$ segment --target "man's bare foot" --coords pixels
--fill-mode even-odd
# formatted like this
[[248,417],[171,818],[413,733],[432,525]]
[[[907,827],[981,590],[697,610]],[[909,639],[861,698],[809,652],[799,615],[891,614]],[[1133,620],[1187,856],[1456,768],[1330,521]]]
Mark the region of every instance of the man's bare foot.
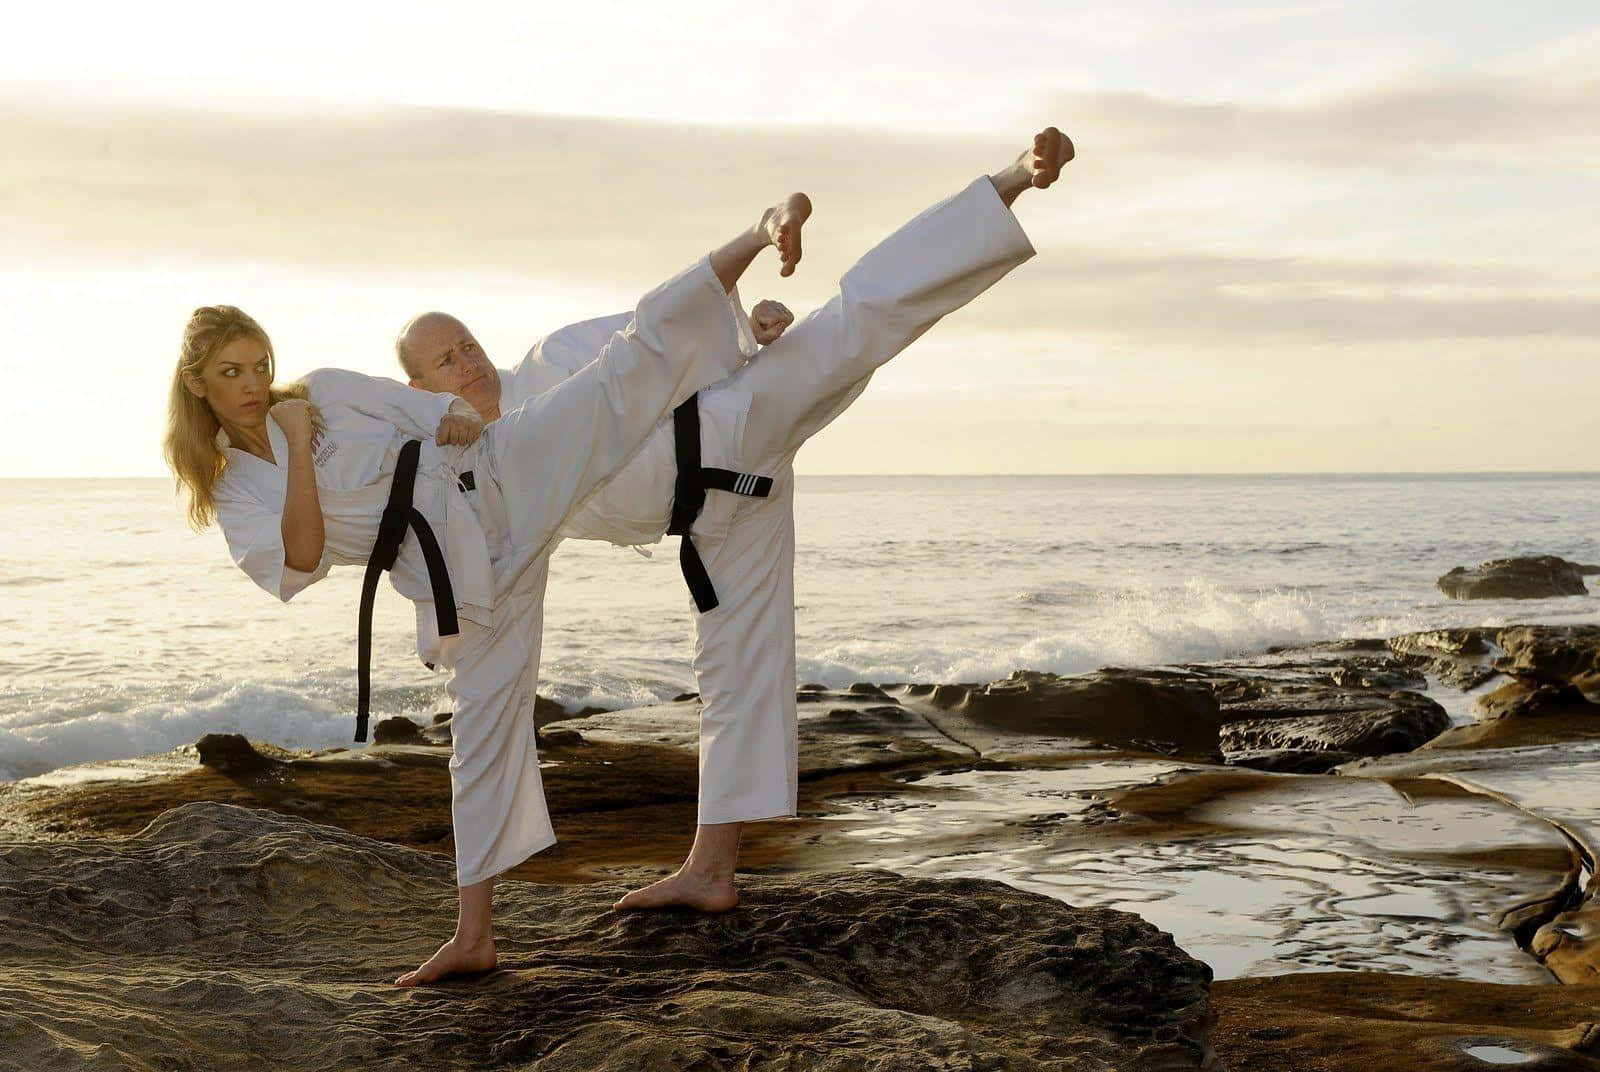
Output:
[[731,878],[708,880],[680,871],[657,882],[628,894],[614,903],[613,910],[618,911],[649,910],[673,906],[682,906],[708,913],[719,913],[729,911],[739,903],[739,896]]
[[1070,139],[1052,125],[1034,136],[1032,148],[1024,151],[1010,167],[990,177],[1006,205],[1011,205],[1022,191],[1029,188],[1046,189],[1058,179],[1063,166],[1075,157],[1075,149]]
[[493,970],[497,965],[497,955],[492,937],[469,946],[461,945],[453,938],[448,941],[427,961],[418,968],[397,978],[394,984],[399,987],[412,987],[437,981],[451,976],[480,974]]
[[767,210],[763,215],[759,226],[779,253],[781,263],[780,276],[791,276],[802,255],[801,231],[803,225],[812,213],[812,204],[804,193],[794,193],[783,202]]

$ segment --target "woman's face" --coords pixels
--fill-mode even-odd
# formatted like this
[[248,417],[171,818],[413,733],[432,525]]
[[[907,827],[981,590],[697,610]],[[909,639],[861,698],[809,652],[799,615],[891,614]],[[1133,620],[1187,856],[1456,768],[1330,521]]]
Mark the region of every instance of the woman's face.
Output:
[[259,428],[265,424],[271,383],[270,364],[266,349],[259,340],[242,336],[227,344],[203,367],[198,377],[186,373],[185,383],[191,393],[206,400],[221,423],[245,429]]

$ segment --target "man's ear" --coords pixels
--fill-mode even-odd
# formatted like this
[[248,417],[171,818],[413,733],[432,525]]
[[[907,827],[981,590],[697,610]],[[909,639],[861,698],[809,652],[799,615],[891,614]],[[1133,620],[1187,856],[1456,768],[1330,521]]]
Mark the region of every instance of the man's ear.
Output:
[[204,399],[206,395],[203,381],[190,370],[184,370],[181,374],[184,385],[189,392],[197,398]]
[[423,385],[418,378],[413,377],[408,380],[408,386],[417,389],[423,389]]

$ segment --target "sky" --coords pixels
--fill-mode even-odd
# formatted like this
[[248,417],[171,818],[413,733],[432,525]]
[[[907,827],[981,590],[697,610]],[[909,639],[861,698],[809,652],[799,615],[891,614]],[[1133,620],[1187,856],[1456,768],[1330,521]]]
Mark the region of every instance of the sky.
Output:
[[789,280],[759,260],[740,286],[746,303],[775,297],[801,315],[825,301],[853,258],[918,210],[1005,164],[1047,123],[1072,135],[1080,153],[1056,188],[1026,193],[1015,208],[1039,255],[888,365],[853,409],[806,447],[796,467],[812,474],[1600,470],[1600,10],[1591,3],[1283,2],[960,3],[548,5],[478,1],[426,7],[284,2],[270,8],[154,1],[113,11],[68,1],[21,13],[0,44],[0,363],[13,387],[0,406],[13,447],[0,452],[0,477],[162,476],[159,442],[181,326],[194,306],[227,301],[247,309],[272,333],[283,378],[328,364],[393,375],[393,334],[412,313],[438,307],[461,315],[503,367],[562,323],[613,312],[741,228],[783,193],[802,188],[816,203],[800,271]]

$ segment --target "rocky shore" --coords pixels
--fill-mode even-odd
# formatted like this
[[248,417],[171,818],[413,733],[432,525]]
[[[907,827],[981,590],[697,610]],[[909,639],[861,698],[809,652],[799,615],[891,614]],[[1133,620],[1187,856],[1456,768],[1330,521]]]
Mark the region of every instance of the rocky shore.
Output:
[[503,969],[484,979],[404,994],[385,984],[428,952],[452,925],[447,719],[388,723],[370,749],[299,755],[217,736],[172,756],[0,786],[0,950],[11,970],[0,985],[0,1068],[564,1068],[1468,1069],[1515,1062],[1521,1068],[1600,1069],[1600,627],[1508,626],[1325,643],[1208,664],[1103,670],[1070,678],[1028,671],[991,683],[862,683],[847,690],[801,689],[801,817],[748,828],[744,905],[725,917],[612,915],[610,899],[680,860],[694,825],[696,700],[611,712],[540,711],[544,780],[561,843],[514,871],[500,893]]

